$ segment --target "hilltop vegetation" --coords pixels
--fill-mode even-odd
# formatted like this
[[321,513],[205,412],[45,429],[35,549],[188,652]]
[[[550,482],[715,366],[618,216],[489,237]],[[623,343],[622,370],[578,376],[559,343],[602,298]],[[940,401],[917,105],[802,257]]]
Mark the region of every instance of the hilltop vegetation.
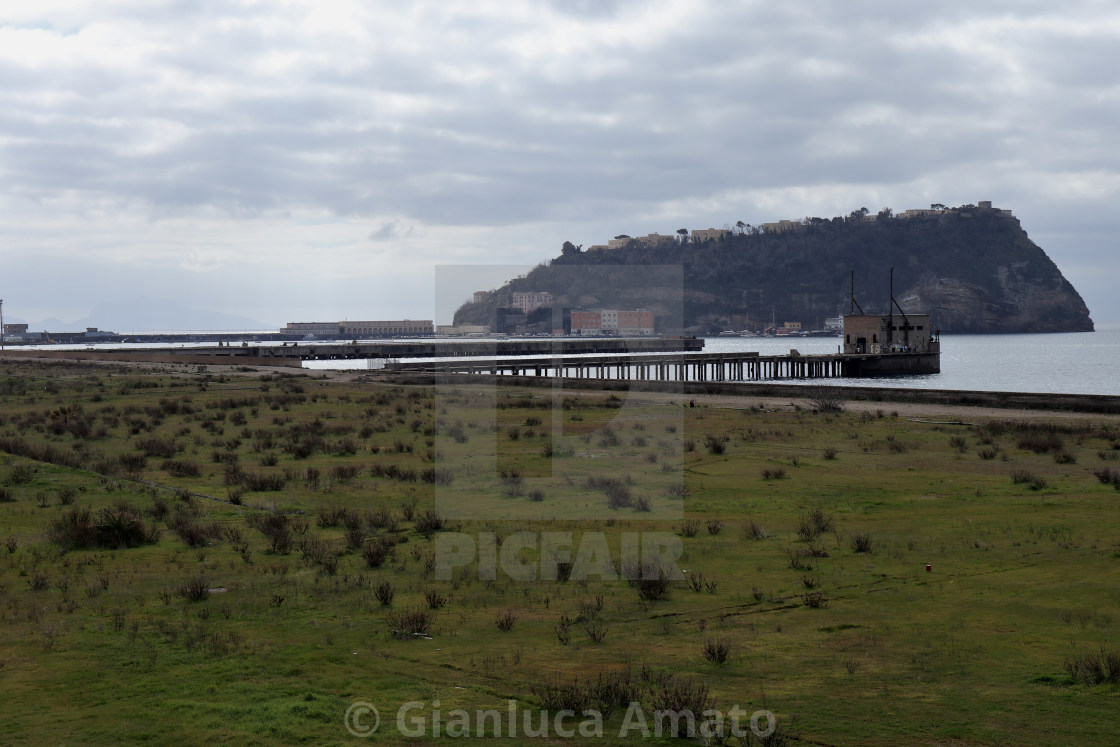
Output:
[[561,306],[641,307],[655,309],[661,330],[706,334],[729,328],[759,328],[794,320],[806,328],[822,327],[823,320],[849,311],[850,270],[856,270],[856,298],[867,313],[887,313],[889,269],[895,267],[895,296],[906,311],[932,314],[934,326],[948,333],[980,333],[1088,331],[1094,328],[1084,301],[1042,249],[1031,241],[1016,218],[999,210],[966,206],[928,215],[901,218],[884,211],[875,216],[860,210],[839,219],[808,218],[794,230],[774,232],[742,225],[718,239],[701,242],[668,242],[648,247],[636,239],[619,248],[581,251],[569,244],[561,255],[499,289],[488,303],[463,305],[455,322],[500,325],[514,291],[549,291]]

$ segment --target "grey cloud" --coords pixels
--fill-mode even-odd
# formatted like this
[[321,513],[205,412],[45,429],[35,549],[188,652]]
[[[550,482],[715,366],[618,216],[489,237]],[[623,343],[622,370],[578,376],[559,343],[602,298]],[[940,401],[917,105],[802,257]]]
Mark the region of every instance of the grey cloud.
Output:
[[409,226],[402,231],[400,224],[396,221],[391,221],[383,224],[376,230],[370,233],[369,240],[376,242],[383,242],[401,239],[410,237],[413,233],[413,227]]
[[[54,59],[37,68],[0,58],[0,187],[4,193],[43,202],[64,193],[147,207],[151,212],[205,210],[237,217],[305,209],[375,224],[370,241],[398,239],[407,224],[470,226],[498,231],[535,222],[573,226],[626,224],[681,201],[712,202],[712,221],[761,220],[784,216],[752,216],[752,205],[725,205],[726,195],[790,188],[851,190],[850,209],[864,203],[866,192],[912,194],[952,203],[946,194],[988,188],[1019,206],[1036,206],[1057,227],[1064,217],[1047,206],[1048,175],[1097,169],[1116,174],[1118,154],[1112,143],[1120,101],[1112,57],[1117,41],[1100,4],[1021,2],[913,4],[851,3],[689,3],[685,19],[662,37],[641,26],[648,3],[555,1],[547,5],[578,34],[605,34],[587,48],[536,58],[511,52],[508,43],[548,31],[517,15],[487,15],[471,4],[444,3],[410,11],[427,14],[414,39],[393,37],[394,22],[409,27],[408,11],[384,5],[363,5],[358,37],[306,29],[293,9],[262,3],[247,9],[216,2],[143,5],[117,15],[78,12],[67,28],[76,34],[95,20],[156,44],[135,67],[122,68],[106,58]],[[289,68],[270,66],[278,54],[300,60]]]

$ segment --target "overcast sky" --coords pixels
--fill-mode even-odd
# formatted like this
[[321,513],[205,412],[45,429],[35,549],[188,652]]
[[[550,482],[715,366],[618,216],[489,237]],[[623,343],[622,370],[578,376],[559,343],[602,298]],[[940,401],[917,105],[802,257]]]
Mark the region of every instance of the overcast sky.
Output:
[[463,299],[436,289],[437,265],[532,265],[556,255],[564,239],[590,246],[613,236],[847,213],[860,207],[901,209],[988,201],[1012,211],[1086,299],[1096,322],[1120,321],[1117,285],[1120,175],[1120,5],[1111,0],[886,2],[546,0],[274,1],[166,0],[0,0],[0,289],[5,317],[79,319],[100,304],[142,297],[251,317],[272,326],[298,320],[433,318]]

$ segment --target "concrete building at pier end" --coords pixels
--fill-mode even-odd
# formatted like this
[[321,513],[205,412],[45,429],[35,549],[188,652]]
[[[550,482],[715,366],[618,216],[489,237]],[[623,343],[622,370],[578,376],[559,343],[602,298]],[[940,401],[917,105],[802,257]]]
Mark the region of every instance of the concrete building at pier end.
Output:
[[847,315],[843,317],[844,331],[843,354],[852,357],[852,371],[855,375],[938,373],[940,369],[940,348],[939,331],[931,329],[929,314],[899,314]]

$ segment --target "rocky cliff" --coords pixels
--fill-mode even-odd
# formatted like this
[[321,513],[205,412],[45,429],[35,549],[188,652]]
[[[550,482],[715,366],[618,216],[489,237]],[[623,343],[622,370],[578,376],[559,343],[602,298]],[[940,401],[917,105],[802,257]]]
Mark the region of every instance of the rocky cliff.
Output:
[[[704,242],[663,242],[652,246],[636,240],[618,248],[577,251],[569,245],[561,256],[498,289],[487,302],[462,306],[455,322],[490,324],[499,328],[517,323],[519,317],[504,312],[516,291],[549,291],[556,297],[558,307],[652,308],[662,331],[708,334],[724,329],[763,328],[775,323],[798,322],[806,329],[849,311],[850,271],[856,272],[855,297],[866,313],[886,313],[890,267],[894,267],[894,297],[905,311],[931,314],[934,326],[949,333],[1001,333],[1089,331],[1094,327],[1083,299],[1041,248],[1031,241],[1017,219],[1007,211],[969,205],[908,217],[857,212],[842,218],[811,218],[780,231],[744,227]],[[542,330],[556,324],[559,316],[541,311],[533,319]]]

